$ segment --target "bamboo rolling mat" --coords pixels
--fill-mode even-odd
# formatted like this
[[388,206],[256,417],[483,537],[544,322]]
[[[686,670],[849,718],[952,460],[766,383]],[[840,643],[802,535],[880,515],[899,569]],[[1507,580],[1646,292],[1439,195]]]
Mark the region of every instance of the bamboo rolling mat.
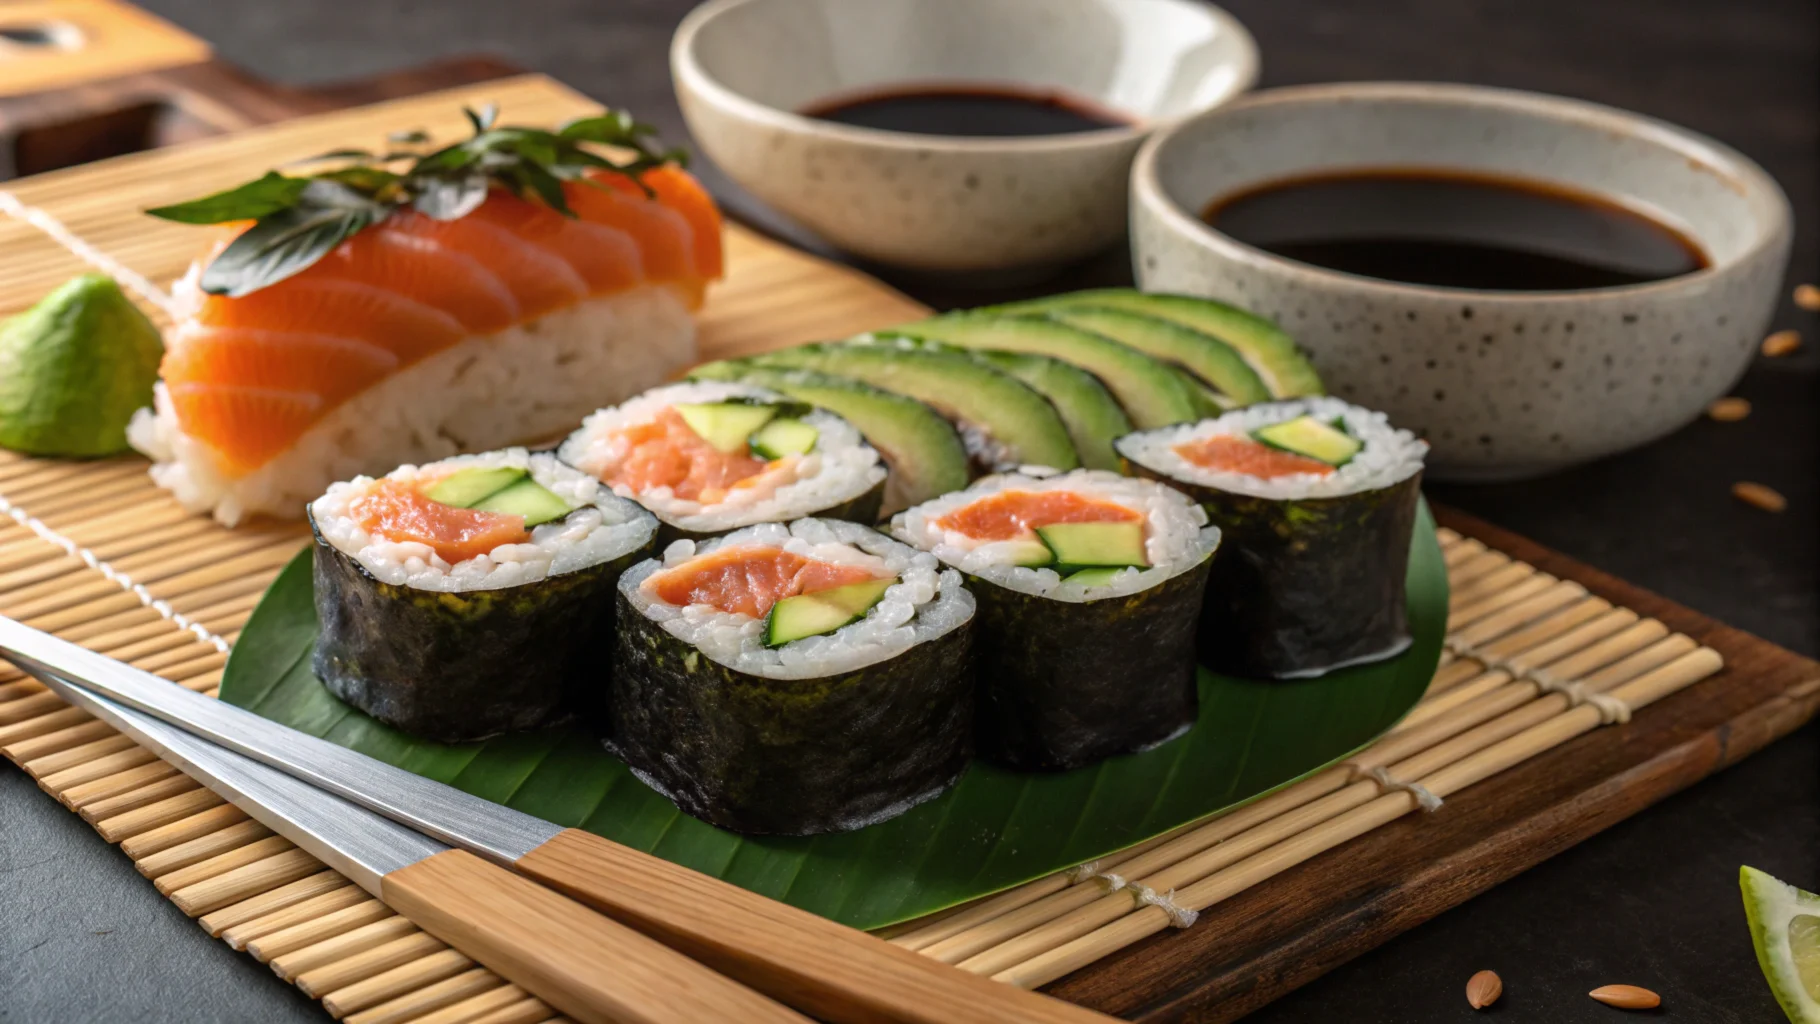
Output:
[[[1187,918],[1156,906],[1158,892],[1202,918],[1190,927],[1219,928],[1220,902],[1299,863],[1580,735],[1611,724],[1718,671],[1721,658],[1689,637],[1445,529],[1441,536],[1453,588],[1448,653],[1424,701],[1395,731],[1348,763],[1246,806],[1080,868],[890,930],[891,940],[951,964],[1024,986],[1040,986]],[[268,963],[340,1018],[361,1022],[536,1022],[554,1018],[552,1009],[443,944],[156,757],[7,667],[0,669],[0,751],[130,856],[143,875],[212,934]],[[256,525],[231,531],[186,513],[151,485],[138,458],[74,464],[0,455],[0,576],[0,612],[125,660],[200,692],[215,692],[228,649],[273,575],[306,541],[301,525]],[[136,211],[246,180],[275,163],[348,144],[366,144],[401,126],[459,131],[459,104],[498,101],[508,120],[545,123],[594,108],[589,101],[541,77],[530,76],[299,121],[18,182],[14,193],[149,281],[152,290],[182,273],[200,245],[196,230],[149,220]],[[867,278],[730,228],[728,279],[713,292],[701,321],[704,358],[847,334],[912,318],[921,308]],[[22,308],[83,267],[79,259],[26,223],[0,222],[0,259],[10,271],[0,290],[0,313]]]

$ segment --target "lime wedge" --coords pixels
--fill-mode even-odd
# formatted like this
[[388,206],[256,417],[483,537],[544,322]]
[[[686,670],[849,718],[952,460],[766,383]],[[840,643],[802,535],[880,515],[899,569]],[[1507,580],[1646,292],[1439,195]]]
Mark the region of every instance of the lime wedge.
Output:
[[1792,1024],[1820,1024],[1820,897],[1790,885],[1747,865],[1741,868],[1740,882],[1752,940],[1762,971]]

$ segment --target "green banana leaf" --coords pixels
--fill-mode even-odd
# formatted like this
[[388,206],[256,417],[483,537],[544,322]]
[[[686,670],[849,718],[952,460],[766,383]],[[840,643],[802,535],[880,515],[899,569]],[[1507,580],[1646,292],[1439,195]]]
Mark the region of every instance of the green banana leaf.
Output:
[[559,824],[587,830],[855,927],[874,928],[919,916],[1087,861],[1253,799],[1343,759],[1385,732],[1419,700],[1438,662],[1447,610],[1447,578],[1426,505],[1420,511],[1408,575],[1413,647],[1396,659],[1301,682],[1259,682],[1201,673],[1201,720],[1188,734],[1152,750],[1066,773],[1020,774],[976,762],[950,793],[891,820],[848,833],[805,838],[741,837],[683,815],[579,729],[561,729],[456,746],[421,741],[376,722],[332,697],[311,673],[310,655],[317,633],[308,550],[278,576],[247,624],[227,664],[220,697],[269,718]]

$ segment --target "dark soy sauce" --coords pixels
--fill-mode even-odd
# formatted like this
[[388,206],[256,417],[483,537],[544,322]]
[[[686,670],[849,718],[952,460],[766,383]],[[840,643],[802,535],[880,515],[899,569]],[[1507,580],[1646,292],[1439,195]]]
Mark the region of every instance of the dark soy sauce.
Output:
[[843,94],[818,101],[800,111],[805,116],[850,126],[918,134],[988,137],[1009,137],[1071,134],[1128,126],[1132,120],[1084,98],[1051,89],[996,85],[917,85]]
[[1443,170],[1399,169],[1354,171],[1281,180],[1216,200],[1202,214],[1207,224],[1240,241],[1285,258],[1355,275],[1425,285],[1486,290],[1575,290],[1639,284],[1683,275],[1708,267],[1708,257],[1697,244],[1676,229],[1608,199],[1530,180]]

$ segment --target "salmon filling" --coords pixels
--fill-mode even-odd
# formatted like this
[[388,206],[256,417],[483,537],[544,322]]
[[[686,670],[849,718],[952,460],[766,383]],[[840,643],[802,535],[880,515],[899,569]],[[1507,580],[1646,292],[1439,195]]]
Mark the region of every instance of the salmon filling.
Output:
[[1025,491],[1011,490],[997,493],[951,512],[935,520],[937,527],[961,533],[976,540],[995,541],[1011,540],[1030,536],[1036,528],[1063,523],[1106,522],[1134,522],[1143,520],[1142,513],[1115,503],[1095,500],[1066,490]]
[[1204,469],[1242,474],[1265,480],[1288,476],[1309,474],[1326,477],[1334,472],[1334,467],[1326,463],[1272,447],[1247,438],[1228,435],[1219,435],[1174,446],[1175,453],[1188,462]]
[[705,604],[724,612],[759,617],[766,615],[774,604],[782,599],[884,577],[860,566],[819,561],[777,548],[750,546],[734,546],[717,550],[684,564],[655,573],[642,585],[666,603],[678,606]]
[[409,485],[386,478],[349,503],[349,515],[370,535],[394,542],[416,542],[430,547],[450,566],[488,552],[501,545],[527,542],[532,538],[523,516],[465,509],[436,502]]
[[610,486],[629,489],[632,494],[642,494],[666,486],[676,498],[710,504],[720,503],[732,489],[758,486],[764,473],[775,464],[752,456],[747,448],[737,453],[720,452],[689,427],[675,408],[666,408],[649,422],[632,426],[615,435],[625,443],[629,452],[621,462],[602,473],[602,481]]

